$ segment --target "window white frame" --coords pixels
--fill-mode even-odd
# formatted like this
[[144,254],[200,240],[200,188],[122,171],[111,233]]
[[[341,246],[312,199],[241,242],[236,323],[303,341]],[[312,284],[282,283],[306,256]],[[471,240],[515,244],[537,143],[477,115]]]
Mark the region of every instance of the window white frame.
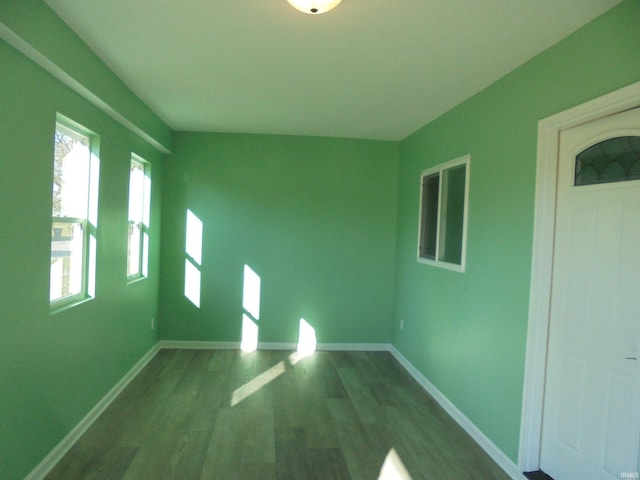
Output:
[[[464,273],[466,264],[466,254],[468,211],[469,183],[470,179],[470,155],[466,155],[422,171],[420,178],[420,198],[418,227],[417,258],[418,262]],[[446,213],[448,194],[447,182],[443,181],[447,172],[463,165],[465,170],[461,249],[460,264],[444,261],[443,256],[444,247],[447,236]],[[436,216],[435,251],[432,257],[425,254],[423,247],[427,240],[428,230],[425,213],[428,200],[425,196],[425,189],[424,185],[425,179],[437,177],[438,181],[438,203],[435,208]]]
[[[149,244],[150,208],[151,180],[151,164],[136,154],[132,153],[130,162],[129,189],[128,224],[127,247],[127,281],[131,283],[144,278],[148,277]],[[135,179],[133,176],[134,167],[141,168],[143,175],[142,183],[138,187],[138,192],[133,192]],[[135,241],[137,244],[136,253],[137,259],[136,272],[130,272],[133,238],[132,233],[136,236]],[[134,199],[131,195],[138,194],[140,198]]]
[[[50,280],[49,294],[51,311],[54,312],[65,309],[95,297],[95,280],[97,213],[99,162],[97,154],[99,146],[99,136],[62,115],[58,114],[56,118],[55,135],[59,133],[76,141],[86,144],[86,148],[76,153],[77,161],[86,162],[86,178],[75,179],[84,183],[83,189],[86,196],[75,200],[85,215],[77,216],[66,215],[64,211],[55,214],[56,202],[60,202],[59,208],[61,209],[63,200],[55,197],[55,189],[52,195],[52,226]],[[80,278],[76,278],[74,282],[79,282],[79,287],[71,292],[64,293],[64,284],[65,268],[70,269],[69,265],[61,265],[53,259],[59,255],[59,248],[68,249],[70,258],[73,238],[67,240],[66,246],[64,239],[59,237],[60,229],[66,229],[63,225],[76,225],[82,230],[80,262]],[[54,168],[52,184],[55,185],[56,175],[64,175],[64,165],[60,166],[62,172],[56,172],[56,137],[54,134]],[[61,274],[59,288],[54,283]],[[65,174],[69,175],[75,170],[70,168]],[[73,152],[67,152],[65,156],[69,155]],[[81,159],[80,155],[87,156]],[[60,294],[55,293],[58,289]]]

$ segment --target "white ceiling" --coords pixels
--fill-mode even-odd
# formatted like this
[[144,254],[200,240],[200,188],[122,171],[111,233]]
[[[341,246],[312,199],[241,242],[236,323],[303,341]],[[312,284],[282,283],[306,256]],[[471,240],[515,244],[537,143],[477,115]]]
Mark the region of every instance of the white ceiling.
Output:
[[282,0],[45,0],[64,21],[110,66],[117,75],[174,130],[288,134],[395,140],[402,139],[615,5],[621,0],[345,0],[332,12],[314,16],[301,13]]

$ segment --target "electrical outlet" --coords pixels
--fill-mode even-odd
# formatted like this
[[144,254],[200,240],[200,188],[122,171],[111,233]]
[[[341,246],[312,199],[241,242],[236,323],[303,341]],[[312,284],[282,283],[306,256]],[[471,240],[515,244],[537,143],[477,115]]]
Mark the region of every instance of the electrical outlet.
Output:
[[151,320],[151,330],[154,330],[155,328],[155,318],[152,317]]
[[404,321],[402,318],[400,321],[400,330],[402,331],[404,327]]

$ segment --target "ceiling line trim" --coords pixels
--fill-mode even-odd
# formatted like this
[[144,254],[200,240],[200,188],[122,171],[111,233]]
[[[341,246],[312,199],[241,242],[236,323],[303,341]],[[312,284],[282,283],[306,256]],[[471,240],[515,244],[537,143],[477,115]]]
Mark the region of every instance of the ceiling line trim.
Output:
[[157,150],[164,154],[172,154],[171,150],[141,128],[128,118],[123,115],[67,72],[24,39],[9,28],[4,23],[0,22],[0,37],[13,47],[50,74],[55,78],[120,124],[138,136]]

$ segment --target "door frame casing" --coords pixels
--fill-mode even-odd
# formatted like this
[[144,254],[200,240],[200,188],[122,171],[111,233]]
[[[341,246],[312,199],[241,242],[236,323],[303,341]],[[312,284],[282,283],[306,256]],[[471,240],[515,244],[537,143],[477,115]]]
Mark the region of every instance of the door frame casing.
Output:
[[534,226],[527,339],[524,378],[518,465],[521,471],[533,471],[539,469],[548,335],[554,248],[559,140],[561,131],[593,120],[625,111],[640,106],[640,81],[539,121],[538,132]]

